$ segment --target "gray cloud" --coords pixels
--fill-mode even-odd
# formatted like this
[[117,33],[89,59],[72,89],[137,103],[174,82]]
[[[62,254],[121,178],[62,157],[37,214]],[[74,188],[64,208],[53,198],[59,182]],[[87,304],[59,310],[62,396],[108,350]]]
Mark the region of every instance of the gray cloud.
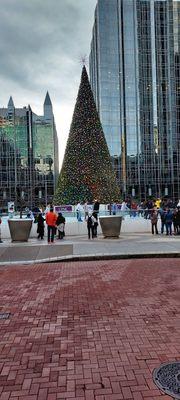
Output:
[[9,88],[12,81],[25,90],[36,91],[45,90],[45,83],[50,90],[63,92],[63,96],[68,97],[65,86],[66,80],[76,78],[79,72],[78,58],[80,54],[89,53],[90,43],[90,32],[92,28],[92,18],[94,11],[96,0],[32,0],[28,1],[20,0],[1,0],[0,51],[0,73],[1,79],[6,80]]
[[[21,106],[29,103],[38,109],[43,102],[46,90],[49,90],[56,110],[59,106],[71,110],[70,115],[65,117],[70,119],[63,124],[69,126],[80,79],[81,67],[79,60],[81,55],[85,54],[89,55],[91,35],[96,0],[1,0],[0,49],[0,106],[6,106],[9,96],[12,95],[17,106]],[[62,136],[67,137],[68,132],[62,132],[61,127],[59,128]]]

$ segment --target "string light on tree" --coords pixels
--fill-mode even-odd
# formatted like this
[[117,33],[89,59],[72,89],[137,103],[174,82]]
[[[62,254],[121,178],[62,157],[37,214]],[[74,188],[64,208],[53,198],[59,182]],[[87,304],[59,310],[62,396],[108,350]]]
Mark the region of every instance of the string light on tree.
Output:
[[59,178],[57,190],[54,199],[55,204],[75,204],[86,199],[91,202],[96,198],[102,203],[107,203],[113,200],[118,200],[120,196],[119,188],[117,184],[115,175],[112,168],[109,151],[102,128],[94,100],[85,65],[83,65],[81,80],[69,134],[62,167]]

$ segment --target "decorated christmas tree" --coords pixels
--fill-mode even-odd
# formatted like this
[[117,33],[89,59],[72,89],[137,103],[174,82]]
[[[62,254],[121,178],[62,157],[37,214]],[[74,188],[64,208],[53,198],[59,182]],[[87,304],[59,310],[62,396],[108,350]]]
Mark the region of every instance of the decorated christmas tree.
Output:
[[85,66],[82,71],[81,81],[78,94],[67,144],[62,167],[59,178],[57,189],[54,198],[54,203],[59,204],[75,204],[81,201],[87,201],[91,202],[95,199],[102,203],[108,203],[112,201],[116,201],[120,198],[120,193],[112,167],[108,148],[99,118]]

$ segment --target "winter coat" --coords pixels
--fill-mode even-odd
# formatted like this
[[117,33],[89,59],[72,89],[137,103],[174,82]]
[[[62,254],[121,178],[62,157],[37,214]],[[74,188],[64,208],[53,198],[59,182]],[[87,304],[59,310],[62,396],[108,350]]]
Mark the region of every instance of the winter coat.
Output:
[[93,208],[93,212],[94,211],[98,212],[99,210],[100,204],[97,200],[94,204]]
[[57,216],[53,211],[49,211],[46,215],[46,221],[47,225],[52,226],[54,226],[55,228],[56,224]]
[[157,211],[153,211],[151,214],[151,218],[150,216],[151,220],[151,222],[154,226],[157,222],[158,220],[158,215]]
[[87,228],[92,228],[94,225],[95,218],[92,216],[88,216],[87,223]]
[[60,214],[57,218],[56,223],[58,231],[63,232],[64,232],[65,222],[65,218],[61,215]]
[[180,225],[180,210],[178,210],[176,216],[176,223],[179,227]]
[[166,213],[165,218],[165,223],[168,224],[172,223],[173,218],[173,214],[170,210]]
[[56,224],[57,226],[61,224],[62,223],[66,224],[65,223],[65,218],[61,215],[62,216],[58,216],[56,222]]
[[160,209],[159,212],[162,224],[163,223],[165,222],[166,211],[162,209]]
[[44,236],[44,222],[45,220],[41,214],[37,216],[37,225],[38,223],[37,228],[37,233],[39,234],[43,234]]

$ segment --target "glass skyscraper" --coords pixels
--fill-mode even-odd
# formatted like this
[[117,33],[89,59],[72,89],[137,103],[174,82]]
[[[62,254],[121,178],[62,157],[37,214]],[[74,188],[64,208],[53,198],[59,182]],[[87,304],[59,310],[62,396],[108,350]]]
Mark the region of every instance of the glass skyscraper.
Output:
[[115,170],[124,195],[132,195],[142,199],[152,195],[159,197],[168,196],[174,199],[178,199],[180,192],[180,42],[180,0],[99,0],[96,6],[90,57],[90,81]]
[[44,104],[44,116],[38,116],[32,111],[30,106],[22,108],[15,108],[12,97],[10,97],[7,108],[0,108],[0,208],[6,210],[8,201],[14,201],[17,208],[20,203],[31,208],[38,205],[47,204],[52,201],[59,172],[58,155],[58,140],[53,113],[52,104],[48,93],[47,92]]

